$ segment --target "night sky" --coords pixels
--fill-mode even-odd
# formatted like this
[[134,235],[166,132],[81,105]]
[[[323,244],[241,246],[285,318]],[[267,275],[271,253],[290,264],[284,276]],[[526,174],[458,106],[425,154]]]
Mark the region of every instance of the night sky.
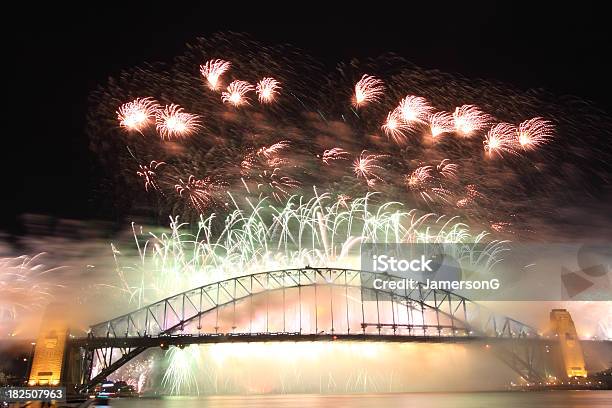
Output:
[[301,48],[326,64],[330,70],[339,62],[354,57],[373,57],[390,50],[423,67],[461,74],[468,77],[500,80],[520,88],[543,87],[555,93],[577,95],[611,113],[612,109],[610,74],[612,63],[608,55],[612,38],[608,13],[583,4],[561,5],[557,3],[547,9],[532,2],[519,6],[514,3],[503,8],[493,5],[444,7],[442,2],[426,2],[428,7],[411,2],[404,10],[392,6],[369,9],[346,6],[333,11],[310,3],[301,11],[287,2],[284,10],[264,7],[245,9],[236,3],[197,7],[175,6],[176,2],[166,2],[164,6],[129,6],[99,1],[97,5],[78,10],[59,5],[42,9],[37,6],[5,14],[5,20],[13,20],[14,27],[5,35],[4,65],[10,67],[4,78],[10,92],[4,99],[9,105],[9,113],[3,115],[2,148],[2,202],[1,229],[17,235],[23,232],[21,213],[40,213],[65,218],[112,217],[92,201],[91,190],[97,187],[99,171],[84,132],[88,96],[91,91],[122,70],[145,62],[166,61],[181,53],[186,42],[220,31],[246,32],[255,39],[268,44],[289,43]]

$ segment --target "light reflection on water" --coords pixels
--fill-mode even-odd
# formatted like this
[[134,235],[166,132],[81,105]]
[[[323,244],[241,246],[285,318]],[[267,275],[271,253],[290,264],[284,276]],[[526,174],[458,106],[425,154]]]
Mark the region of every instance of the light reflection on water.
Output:
[[327,407],[340,408],[421,408],[425,407],[438,408],[459,408],[488,407],[503,408],[556,407],[561,408],[612,407],[612,391],[552,391],[550,392],[489,392],[467,393],[419,393],[385,394],[333,395],[295,395],[204,397],[195,398],[183,397],[176,397],[161,399],[121,399],[112,401],[111,407],[192,408],[198,407],[217,408],[321,408]]

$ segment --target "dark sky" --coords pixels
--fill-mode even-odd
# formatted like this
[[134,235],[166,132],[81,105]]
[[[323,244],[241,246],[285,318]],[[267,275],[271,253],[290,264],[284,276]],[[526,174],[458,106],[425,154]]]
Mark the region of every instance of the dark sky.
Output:
[[280,9],[262,5],[245,9],[236,2],[221,2],[220,6],[177,6],[177,2],[166,2],[161,5],[97,2],[87,8],[75,9],[64,6],[32,7],[4,14],[14,24],[3,37],[10,43],[4,50],[3,64],[9,66],[9,74],[4,74],[8,91],[9,113],[3,116],[2,147],[2,211],[0,228],[17,234],[21,232],[20,213],[40,213],[69,218],[86,218],[97,212],[90,193],[97,183],[94,157],[89,153],[84,128],[88,94],[99,84],[124,69],[146,61],[168,60],[182,51],[187,41],[219,31],[245,32],[265,43],[287,42],[302,48],[332,68],[338,61],[393,51],[421,66],[459,73],[467,76],[501,80],[522,88],[543,87],[559,94],[573,94],[594,102],[608,112],[612,111],[610,75],[612,67],[608,54],[612,38],[608,12],[582,2],[563,5],[558,2],[546,7],[532,2],[521,5],[513,2],[503,7],[492,4],[445,6],[444,2],[405,2],[408,6],[380,6],[381,2],[373,2],[368,6],[331,7],[332,1],[323,6],[304,2],[295,2],[302,10],[288,2]]

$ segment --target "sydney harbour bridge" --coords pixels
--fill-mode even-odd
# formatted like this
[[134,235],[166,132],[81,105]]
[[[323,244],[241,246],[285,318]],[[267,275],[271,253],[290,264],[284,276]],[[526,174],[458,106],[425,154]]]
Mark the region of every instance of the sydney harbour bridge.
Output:
[[[337,341],[453,343],[479,342],[527,382],[544,382],[550,365],[550,345],[559,344],[567,376],[585,376],[584,359],[576,337],[571,317],[559,314],[560,323],[558,331],[569,337],[551,339],[540,335],[536,329],[509,317],[500,315],[462,296],[446,290],[428,288],[423,284],[399,290],[375,289],[372,283],[380,274],[358,270],[304,267],[306,268],[265,272],[232,278],[198,287],[172,296],[118,317],[91,326],[87,337],[61,336],[69,331],[65,322],[48,320],[47,327],[43,327],[37,343],[30,376],[30,384],[66,384],[80,391],[89,390],[119,368],[151,347],[184,347],[191,344],[224,343]],[[56,342],[48,341],[55,336]]]

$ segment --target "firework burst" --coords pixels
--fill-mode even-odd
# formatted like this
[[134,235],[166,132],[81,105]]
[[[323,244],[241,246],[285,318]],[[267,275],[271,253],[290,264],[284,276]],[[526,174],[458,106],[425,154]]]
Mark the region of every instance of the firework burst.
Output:
[[488,127],[491,122],[491,117],[475,105],[465,105],[456,108],[453,114],[454,128],[457,133],[463,136],[471,136],[476,132],[480,131]]
[[268,146],[263,146],[256,150],[252,150],[246,154],[241,163],[242,174],[245,174],[244,171],[249,170],[263,166],[266,166],[272,168],[283,165],[287,163],[287,160],[279,154],[290,145],[288,141],[281,141]]
[[430,166],[421,166],[416,169],[406,177],[406,184],[412,189],[421,187],[425,185],[429,180],[433,178],[432,174],[433,168]]
[[434,176],[434,166],[422,166],[417,168],[411,173],[405,176],[405,183],[408,189],[422,198],[426,202],[434,203],[435,199],[439,199],[444,202],[448,202],[448,198],[452,193],[443,186],[440,177],[454,177],[456,170],[456,166],[445,159],[435,169],[439,174],[439,176]]
[[495,231],[496,232],[509,232],[509,228],[513,225],[511,223],[505,222],[491,222],[490,225],[491,230]]
[[162,139],[166,139],[179,138],[191,135],[201,128],[200,120],[198,115],[186,113],[183,108],[176,104],[172,104],[162,109],[158,110],[156,114],[156,127],[158,132]]
[[117,381],[124,381],[128,384],[134,387],[134,388],[138,393],[142,393],[150,380],[151,374],[155,366],[154,359],[149,357],[150,358],[137,358],[132,360],[127,364],[121,367],[110,376],[109,375],[109,380],[116,382]]
[[465,191],[465,196],[458,200],[456,204],[457,208],[465,208],[469,207],[475,203],[477,199],[483,199],[484,195],[478,191],[478,189],[476,185],[471,184],[466,186]]
[[191,206],[201,214],[203,213],[217,202],[218,192],[221,187],[221,184],[215,182],[209,177],[202,179],[198,179],[191,174],[186,182],[179,178],[178,182],[175,186],[176,193],[182,198],[187,199]]
[[413,129],[408,123],[403,121],[399,114],[397,110],[388,113],[385,123],[381,127],[381,128],[387,136],[387,137],[397,143],[403,143],[406,139],[406,133]]
[[453,115],[447,112],[437,112],[429,116],[428,121],[430,128],[431,134],[434,139],[443,134],[453,132],[455,128],[454,129]]
[[[130,95],[149,95],[160,101],[175,101],[207,121],[193,138],[173,139],[172,145],[139,137],[129,138],[129,149],[143,159],[168,162],[168,168],[147,169],[157,174],[157,185],[164,193],[158,201],[146,200],[152,215],[166,214],[184,207],[185,197],[173,192],[180,175],[186,184],[189,173],[201,178],[207,175],[223,175],[229,193],[241,194],[238,199],[281,198],[288,194],[311,194],[307,187],[316,185],[319,192],[354,195],[368,185],[368,190],[380,192],[385,199],[414,202],[414,192],[404,186],[404,176],[419,166],[433,166],[432,179],[426,184],[430,195],[433,188],[452,191],[453,200],[448,206],[436,199],[436,212],[457,212],[455,203],[465,197],[464,185],[475,184],[487,200],[466,200],[470,219],[488,224],[490,220],[501,221],[510,214],[522,214],[515,224],[526,223],[529,216],[543,218],[553,208],[552,201],[563,195],[561,175],[546,163],[560,154],[578,167],[573,173],[577,180],[592,171],[598,181],[604,176],[586,158],[585,148],[596,147],[593,130],[600,127],[607,132],[607,122],[595,123],[599,113],[590,116],[562,101],[554,101],[547,105],[546,124],[555,123],[555,136],[546,125],[542,134],[536,119],[519,125],[521,120],[533,118],[543,102],[538,95],[514,90],[499,83],[480,82],[402,64],[401,59],[382,66],[375,59],[367,63],[344,64],[340,71],[325,72],[313,58],[298,59],[291,48],[261,45],[243,36],[232,42],[233,34],[200,40],[167,66],[153,66],[128,72],[119,79],[95,91],[88,129],[92,145],[110,174],[121,174],[121,182],[107,186],[115,193],[129,192],[120,205],[124,207],[143,204],[142,185],[148,192],[156,188],[143,176],[133,177],[137,169],[155,179],[147,170],[121,165],[132,161],[121,144],[127,142],[120,127],[106,125],[117,122],[118,101],[134,100]],[[203,77],[197,70],[212,50],[231,63],[239,78],[250,81],[246,92],[227,92],[231,70],[217,76],[218,98],[224,90],[226,105],[242,104],[238,112],[224,108],[214,94],[202,95],[202,77],[205,82],[225,65],[217,59],[202,67]],[[502,157],[495,163],[483,162],[481,141],[498,121],[485,112],[517,125],[512,144],[493,130],[485,145],[485,156]],[[258,82],[269,77],[281,83],[282,89],[269,109],[253,106],[266,88],[274,88],[272,81]],[[519,208],[534,192],[546,190],[539,198],[546,203],[527,214]],[[528,154],[534,166],[523,166],[524,161],[514,159],[504,148],[523,154]],[[460,171],[438,166],[444,157],[459,166]],[[599,159],[608,159],[609,154],[595,148],[589,151]],[[375,72],[394,72],[389,77],[362,75]],[[280,149],[271,149],[280,139],[288,144]],[[548,150],[538,148],[545,140],[552,144]],[[431,204],[417,201],[424,210],[431,210]],[[191,218],[197,213],[187,208],[184,215]],[[523,224],[517,229],[527,234],[532,232]],[[448,112],[433,111],[432,106],[443,109],[453,106]],[[374,156],[359,154],[366,150]]]
[[252,91],[255,89],[252,85],[245,81],[239,80],[235,80],[228,86],[226,92],[223,92],[221,97],[223,102],[230,104],[236,107],[249,104],[249,99],[247,93]]
[[360,107],[370,103],[379,102],[384,92],[384,85],[382,80],[370,75],[364,74],[360,80],[356,83],[353,98],[353,105],[356,107]]
[[139,165],[139,169],[136,174],[143,179],[145,191],[149,192],[149,188],[153,188],[155,190],[160,191],[159,185],[157,184],[156,175],[156,170],[161,166],[167,164],[164,162],[151,161],[149,165]]
[[381,182],[384,180],[377,174],[378,170],[382,170],[383,168],[380,164],[380,160],[388,157],[387,155],[375,154],[370,154],[365,149],[353,163],[353,171],[356,177],[364,179],[369,187],[373,187],[377,180]]
[[200,359],[200,350],[199,345],[191,345],[185,348],[172,347],[166,353],[166,357],[170,364],[164,374],[162,381],[162,386],[166,388],[170,394],[176,395],[187,394],[199,394],[199,389],[197,377],[198,369],[198,363]]
[[152,98],[146,97],[148,98],[138,98],[130,102],[124,104],[120,106],[117,112],[117,117],[120,127],[124,128],[129,131],[136,131],[140,132],[152,122],[159,107],[158,103]]
[[268,160],[272,160],[284,149],[288,148],[290,141],[280,141],[269,146],[265,146],[258,149],[257,154],[264,157]]
[[473,200],[468,197],[464,197],[457,200],[456,205],[457,208],[466,208],[470,206],[473,202]]
[[258,96],[259,101],[263,104],[267,104],[271,103],[275,101],[278,95],[281,88],[279,82],[273,78],[266,77],[259,81],[256,87],[256,92]]
[[53,292],[63,286],[50,283],[51,274],[63,267],[49,268],[40,262],[41,258],[46,254],[40,253],[34,256],[25,256],[0,258],[0,301],[0,321],[13,320],[19,317],[22,312],[44,307],[54,298]]
[[548,121],[540,117],[537,117],[532,119],[524,121],[519,125],[517,134],[518,142],[524,150],[533,150],[553,138],[554,126]]
[[322,161],[325,165],[328,165],[332,162],[338,160],[349,160],[350,155],[347,151],[343,149],[338,147],[333,147],[335,148],[329,149],[324,151],[321,157]]
[[433,108],[425,98],[410,95],[401,100],[397,108],[401,118],[405,123],[418,122],[425,122],[433,110]]
[[494,154],[501,156],[505,153],[516,154],[516,141],[515,137],[516,133],[516,128],[514,125],[507,123],[499,123],[492,127],[487,134],[483,143],[485,151],[490,156]]
[[212,90],[218,90],[220,85],[219,80],[222,75],[231,68],[231,63],[220,59],[215,59],[207,61],[204,65],[200,65],[200,72],[207,82],[208,86]]
[[443,177],[447,179],[457,179],[457,173],[459,166],[453,163],[448,159],[443,159],[436,167],[437,172]]
[[352,197],[348,195],[344,194],[338,194],[336,198],[337,200],[338,205],[348,209],[349,207],[349,201],[350,201]]
[[405,183],[408,189],[418,194],[425,200],[432,199],[428,193],[429,186],[430,182],[433,178],[432,174],[433,168],[430,166],[422,166],[415,169],[415,170],[405,177]]
[[290,196],[288,189],[297,188],[301,183],[293,177],[286,175],[281,175],[281,168],[275,168],[271,170],[265,170],[258,175],[258,182],[257,186],[258,190],[269,191],[272,197],[279,202]]

